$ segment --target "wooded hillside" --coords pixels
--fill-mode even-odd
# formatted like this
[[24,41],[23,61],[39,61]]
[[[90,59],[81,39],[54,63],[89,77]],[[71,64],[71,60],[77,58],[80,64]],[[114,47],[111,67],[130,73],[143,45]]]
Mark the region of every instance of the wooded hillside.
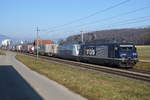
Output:
[[[139,29],[133,28],[129,28],[131,29],[117,29],[107,30],[97,31],[86,33],[84,33],[84,42],[86,42],[98,40],[112,40],[110,41],[114,40],[118,42],[122,42],[124,41],[128,42],[132,42],[136,44],[142,44],[146,45],[150,44],[150,28],[137,28]],[[81,34],[77,34],[79,35],[70,36],[65,40],[68,42],[81,42]]]

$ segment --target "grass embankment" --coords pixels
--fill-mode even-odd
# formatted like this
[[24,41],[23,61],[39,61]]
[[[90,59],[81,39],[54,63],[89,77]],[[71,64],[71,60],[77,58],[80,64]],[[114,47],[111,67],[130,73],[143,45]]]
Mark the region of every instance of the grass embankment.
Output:
[[[139,60],[149,60],[150,62],[150,46],[136,46],[138,53]],[[150,63],[148,62],[138,62],[134,67],[134,68],[139,69],[150,70]]]
[[140,60],[150,60],[150,46],[136,46],[138,52],[138,56]]
[[7,55],[2,51],[0,50],[0,55]]
[[139,62],[133,67],[136,69],[149,70],[150,70],[150,63],[148,62]]
[[38,59],[37,63],[36,60],[36,58],[30,57],[29,56],[17,55],[16,58],[23,63],[33,70],[34,70],[61,84],[62,84],[68,88],[80,94],[85,97],[86,97],[90,100],[149,100],[150,98],[150,84],[140,82],[126,79],[122,79],[120,78],[102,74],[94,72],[89,71],[85,69],[78,69],[66,66],[66,65],[57,64],[46,61],[42,59]]

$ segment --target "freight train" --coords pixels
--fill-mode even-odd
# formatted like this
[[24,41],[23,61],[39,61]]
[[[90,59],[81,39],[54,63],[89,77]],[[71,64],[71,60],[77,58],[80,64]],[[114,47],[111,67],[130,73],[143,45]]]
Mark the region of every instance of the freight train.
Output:
[[[85,62],[102,65],[112,66],[119,67],[132,68],[138,61],[138,56],[136,48],[134,44],[132,43],[116,43],[98,44],[87,44],[89,43],[81,44],[56,44],[50,43],[52,44],[45,44],[39,45],[38,50],[39,48],[39,54],[44,55],[52,56],[61,58],[65,59],[69,59],[78,61]],[[36,46],[35,44],[33,52],[36,53]],[[28,50],[32,50],[30,49],[28,48]],[[30,47],[32,47],[31,45]]]

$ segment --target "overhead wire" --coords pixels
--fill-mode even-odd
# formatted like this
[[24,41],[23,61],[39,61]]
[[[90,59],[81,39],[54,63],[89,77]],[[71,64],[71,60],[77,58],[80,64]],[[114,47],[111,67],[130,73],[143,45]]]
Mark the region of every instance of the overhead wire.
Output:
[[149,8],[150,8],[150,4],[149,6],[141,7],[143,8],[135,9],[135,10],[123,13],[113,16],[99,20],[94,21],[87,23],[85,23],[81,25],[75,26],[78,27],[84,26],[87,25],[91,24],[89,25],[94,24],[101,22],[111,20],[125,15],[125,16],[130,14],[135,13],[142,10]]
[[[114,23],[114,24],[103,26],[99,26],[101,27],[97,28],[96,29],[91,31],[91,32],[95,31],[100,30],[100,28],[104,28],[102,29],[106,28],[109,29],[107,28],[118,26],[124,25],[128,25],[140,23],[149,21],[150,19],[150,18],[146,18],[148,19],[144,19],[135,21],[128,22],[117,24]],[[149,23],[149,25],[150,25],[150,24]]]
[[[132,0],[125,0],[121,2],[120,2],[109,7],[99,11],[93,13],[87,16],[77,19],[67,23],[57,26],[53,27],[53,29],[56,28],[58,28],[66,26],[80,21],[83,20],[87,19],[96,15],[104,12],[117,7],[126,3]],[[46,29],[48,30],[51,28]]]
[[[88,32],[85,33],[91,33],[99,30],[100,32],[100,28],[103,28],[107,28],[107,30],[109,26],[109,29],[112,25],[112,27],[116,26],[120,25],[118,26],[125,25],[129,25],[139,23],[150,21],[150,18],[146,18],[148,19],[145,19],[134,21],[127,22],[118,24],[115,23],[110,25],[104,26],[99,26],[101,27],[99,28],[94,29],[96,30],[91,30]],[[135,26],[138,27],[143,27],[144,28],[150,26],[150,24],[146,25]],[[119,23],[119,22],[118,21],[118,23]]]
[[[128,19],[128,20],[124,20],[124,21],[116,22],[108,25],[106,24],[102,26],[101,24],[100,28],[98,28],[89,32],[93,32],[101,29],[100,28],[105,28],[105,27],[108,28],[109,27],[110,28],[110,27],[118,26],[118,25],[121,26],[121,25],[130,25],[130,24],[135,24],[135,23],[142,23],[142,22],[145,22],[150,20],[150,16],[139,17],[139,19]],[[86,33],[88,33],[87,31]],[[139,20],[140,19],[140,20]]]
[[[113,16],[99,20],[90,22],[89,23],[85,23],[80,25],[76,25],[73,27],[79,27],[93,24],[101,22],[103,22],[114,19],[119,17],[124,16],[138,12],[145,9],[150,8],[150,5],[140,8],[127,12],[123,13]],[[58,31],[63,30],[61,29],[57,29],[59,30],[55,30],[47,31],[46,33]]]
[[[144,20],[150,19],[150,14],[149,16],[145,16],[136,18],[126,19],[128,20],[123,20],[116,22],[108,24],[97,25],[101,27],[106,26],[116,25],[120,25],[125,23],[129,23],[136,22],[137,20],[137,22],[142,20],[146,21]],[[96,25],[95,27],[97,27]]]

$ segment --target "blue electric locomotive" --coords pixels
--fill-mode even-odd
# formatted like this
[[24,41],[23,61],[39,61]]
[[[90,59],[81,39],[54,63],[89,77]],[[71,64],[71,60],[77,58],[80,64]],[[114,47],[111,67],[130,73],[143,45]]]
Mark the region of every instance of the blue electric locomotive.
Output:
[[111,65],[122,67],[132,67],[137,63],[138,59],[138,57],[136,49],[134,44],[132,43],[111,43],[107,44],[85,44],[81,45],[80,51],[79,54],[79,59],[82,61],[98,64],[105,65],[113,66]]

